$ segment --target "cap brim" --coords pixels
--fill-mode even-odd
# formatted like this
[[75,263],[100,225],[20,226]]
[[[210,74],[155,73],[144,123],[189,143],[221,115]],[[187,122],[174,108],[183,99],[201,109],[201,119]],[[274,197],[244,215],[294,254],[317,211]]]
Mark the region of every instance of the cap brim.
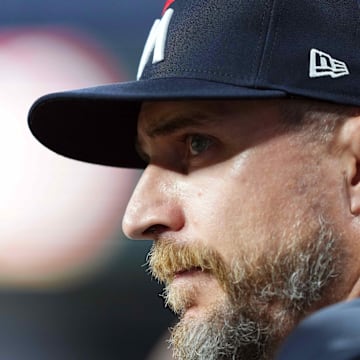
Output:
[[142,101],[147,101],[223,99],[283,98],[288,95],[283,91],[264,89],[256,89],[195,79],[167,78],[110,84],[102,86],[46,95],[35,102],[29,113],[29,126],[35,137],[45,146],[59,154],[74,159],[97,164],[130,168],[144,168],[145,164],[136,153],[135,146],[137,119]]

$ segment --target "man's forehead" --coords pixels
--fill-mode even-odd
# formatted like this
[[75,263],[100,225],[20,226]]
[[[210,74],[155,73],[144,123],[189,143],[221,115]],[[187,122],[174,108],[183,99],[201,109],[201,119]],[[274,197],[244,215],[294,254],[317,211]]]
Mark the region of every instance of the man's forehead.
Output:
[[216,121],[219,113],[213,102],[196,102],[183,101],[179,102],[147,102],[143,103],[138,120],[138,131],[146,136],[153,137],[160,135],[165,135],[169,133],[180,129],[184,127],[195,125],[205,124],[211,121]]
[[201,100],[197,101],[193,100],[187,101],[153,101],[143,102],[141,108],[139,118],[139,122],[143,123],[144,122],[149,123],[149,124],[161,121],[162,118],[171,116],[174,112],[183,114],[186,113],[204,113],[215,114],[220,113],[226,110],[228,111],[236,106],[237,106],[238,101],[217,101]]
[[152,134],[153,130],[162,124],[168,122],[172,119],[182,119],[185,127],[187,118],[199,122],[219,121],[226,116],[233,115],[244,117],[251,113],[265,111],[279,102],[275,100],[256,100],[202,100],[180,101],[162,101],[144,102],[141,107],[140,113],[138,119],[138,128],[147,133]]

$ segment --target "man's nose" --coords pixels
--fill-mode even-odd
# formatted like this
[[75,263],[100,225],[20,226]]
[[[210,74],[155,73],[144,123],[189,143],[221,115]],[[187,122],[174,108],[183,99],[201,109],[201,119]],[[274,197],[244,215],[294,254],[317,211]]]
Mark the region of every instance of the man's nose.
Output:
[[155,240],[162,232],[172,232],[179,231],[184,225],[185,219],[181,203],[182,199],[177,180],[177,175],[176,173],[154,165],[149,165],[143,173],[134,191],[126,209],[122,224],[124,233],[128,237],[134,239],[150,239]]

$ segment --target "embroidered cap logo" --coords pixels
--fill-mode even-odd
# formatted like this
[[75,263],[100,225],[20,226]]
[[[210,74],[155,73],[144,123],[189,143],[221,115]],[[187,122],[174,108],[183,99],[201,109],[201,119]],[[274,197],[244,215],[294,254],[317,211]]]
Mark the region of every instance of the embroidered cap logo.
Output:
[[153,53],[152,65],[158,63],[164,60],[165,56],[165,48],[168,30],[168,29],[174,10],[170,8],[171,4],[175,2],[175,0],[168,0],[166,3],[162,13],[163,15],[161,20],[157,19],[154,23],[151,29],[146,42],[140,61],[137,74],[137,81],[141,78],[144,69],[150,58],[152,53]]
[[320,77],[329,76],[332,78],[336,78],[351,74],[345,62],[339,60],[332,57],[328,54],[322,51],[313,48],[310,52],[310,57],[309,78],[316,78]]

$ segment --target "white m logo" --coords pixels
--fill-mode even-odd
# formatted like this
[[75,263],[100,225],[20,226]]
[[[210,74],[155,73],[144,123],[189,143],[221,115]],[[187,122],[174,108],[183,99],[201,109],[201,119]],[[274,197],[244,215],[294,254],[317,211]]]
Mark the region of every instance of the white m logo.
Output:
[[153,51],[153,58],[152,63],[155,64],[164,60],[165,47],[168,29],[170,21],[175,10],[169,8],[164,14],[161,20],[157,19],[154,23],[151,29],[148,37],[143,51],[138,69],[137,76],[138,81],[141,77],[145,67]]

